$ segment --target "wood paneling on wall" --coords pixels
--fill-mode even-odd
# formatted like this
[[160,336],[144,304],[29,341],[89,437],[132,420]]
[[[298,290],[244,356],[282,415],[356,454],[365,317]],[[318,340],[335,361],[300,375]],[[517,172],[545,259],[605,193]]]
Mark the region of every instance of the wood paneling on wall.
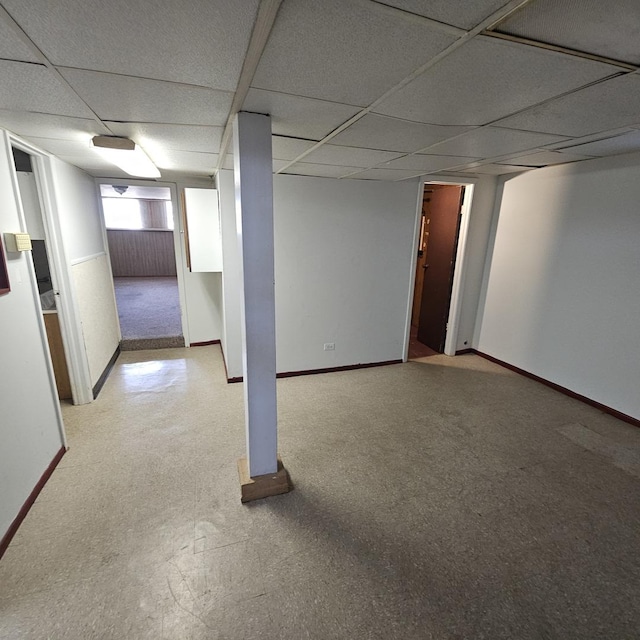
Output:
[[107,234],[113,273],[114,277],[157,276],[177,276],[172,230],[155,230],[126,230],[108,229]]

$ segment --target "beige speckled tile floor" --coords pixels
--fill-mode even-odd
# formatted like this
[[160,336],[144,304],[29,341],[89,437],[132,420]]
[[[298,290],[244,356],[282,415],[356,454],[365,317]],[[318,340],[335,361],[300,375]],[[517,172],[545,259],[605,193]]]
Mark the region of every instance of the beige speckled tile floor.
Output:
[[634,638],[640,625],[640,480],[637,473],[640,430],[475,356],[436,356],[402,365],[279,380],[280,451],[296,485],[293,493],[242,506],[235,464],[244,449],[242,385],[226,385],[218,346],[123,353],[96,403],[63,407],[70,447],[0,562],[0,637],[27,639],[267,639],[470,638],[511,639]]

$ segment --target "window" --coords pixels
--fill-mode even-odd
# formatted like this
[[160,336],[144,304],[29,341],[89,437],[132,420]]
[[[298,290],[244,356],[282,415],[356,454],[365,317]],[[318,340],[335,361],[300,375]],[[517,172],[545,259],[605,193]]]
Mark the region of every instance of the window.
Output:
[[106,227],[113,229],[143,229],[140,201],[133,199],[126,199],[102,198]]

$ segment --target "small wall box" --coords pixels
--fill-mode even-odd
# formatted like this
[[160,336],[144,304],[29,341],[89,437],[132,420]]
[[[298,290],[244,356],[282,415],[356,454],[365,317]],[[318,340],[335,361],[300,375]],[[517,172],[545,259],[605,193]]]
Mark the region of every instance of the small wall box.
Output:
[[27,233],[5,233],[4,236],[7,252],[23,252],[32,250],[32,245],[30,235]]

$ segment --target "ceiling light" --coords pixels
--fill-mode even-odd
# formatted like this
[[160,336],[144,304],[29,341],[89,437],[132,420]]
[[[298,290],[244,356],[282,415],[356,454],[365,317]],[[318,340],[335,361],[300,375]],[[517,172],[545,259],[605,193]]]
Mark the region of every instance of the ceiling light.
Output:
[[109,136],[95,136],[92,140],[93,147],[97,151],[107,160],[120,168],[128,174],[132,176],[150,178],[157,178],[161,176],[160,172],[143,150],[136,143],[129,139],[125,138]]

